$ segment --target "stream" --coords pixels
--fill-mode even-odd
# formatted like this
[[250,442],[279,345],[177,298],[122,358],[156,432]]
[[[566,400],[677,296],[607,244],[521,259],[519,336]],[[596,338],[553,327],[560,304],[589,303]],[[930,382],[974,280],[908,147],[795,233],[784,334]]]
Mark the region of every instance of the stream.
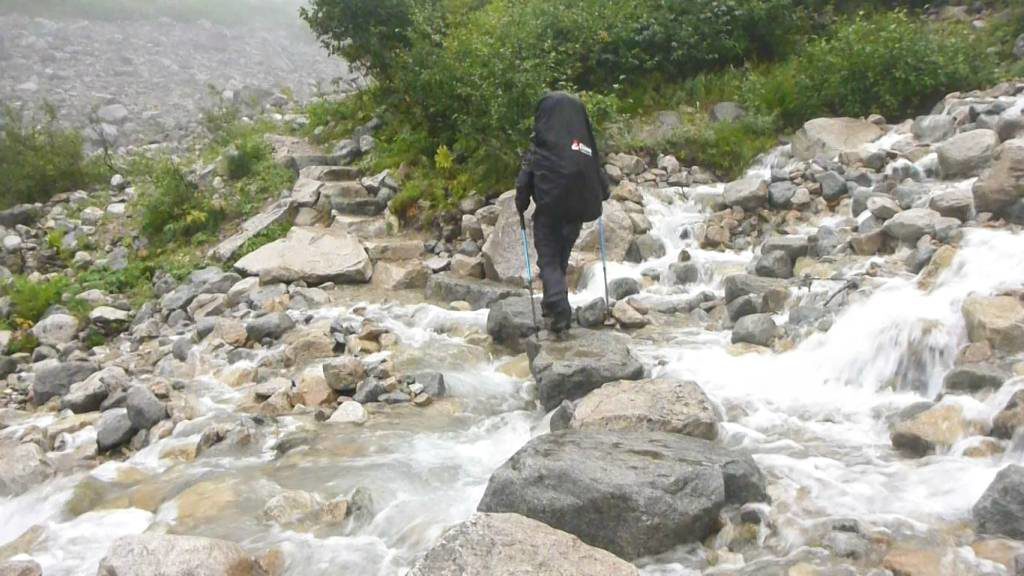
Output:
[[[231,539],[256,552],[277,547],[286,558],[286,574],[308,576],[335,574],[402,575],[448,528],[472,515],[492,472],[532,437],[548,431],[546,419],[533,402],[525,360],[491,347],[484,335],[487,311],[459,312],[421,303],[366,301],[308,311],[317,323],[372,318],[396,334],[402,346],[387,355],[404,371],[428,369],[444,373],[450,395],[425,408],[404,406],[375,411],[362,427],[315,422],[312,414],[283,416],[267,426],[250,454],[188,458],[206,423],[232,420],[247,391],[220,382],[228,361],[199,345],[191,353],[203,417],[177,425],[172,435],[149,446],[123,463],[109,461],[92,470],[59,477],[14,498],[0,499],[0,543],[13,540],[38,525],[32,556],[49,576],[92,576],[112,541],[121,535],[160,531]],[[822,524],[852,518],[894,539],[939,543],[956,541],[974,504],[1004,463],[1021,461],[1019,450],[983,459],[962,456],[978,438],[966,438],[948,452],[909,460],[891,448],[887,418],[918,401],[935,397],[966,336],[960,305],[970,293],[988,294],[1024,284],[1024,237],[1004,231],[969,229],[951,266],[927,293],[910,274],[871,278],[868,289],[858,290],[827,332],[816,332],[786,353],[740,350],[730,344],[728,332],[675,326],[634,340],[635,350],[652,374],[698,381],[725,417],[721,442],[751,451],[769,479],[774,528],[761,543],[764,560],[809,553],[806,547],[820,545]],[[705,272],[701,281],[683,290],[655,282],[640,296],[654,300],[684,299],[706,289],[721,293],[720,278],[744,270],[755,254],[702,251],[685,229],[702,225],[706,213],[700,198],[721,193],[720,185],[646,193],[646,212],[653,230],[666,244],[667,256],[640,264],[610,263],[608,275],[640,277],[649,269],[664,271],[684,248]],[[262,518],[267,500],[284,489],[309,491],[325,501],[364,491],[372,496],[372,512],[365,521],[285,530]],[[690,546],[639,563],[647,576],[689,575],[729,570],[727,562],[709,569],[705,548]],[[958,404],[971,421],[988,422],[1019,386],[1012,381],[983,402],[964,396],[946,396],[942,402]],[[600,266],[591,264],[572,300],[577,306],[603,293]],[[822,280],[794,289],[796,297],[820,301],[842,286],[842,281]],[[1004,574],[963,546],[957,552],[965,569],[980,574]],[[96,440],[90,425],[70,436],[66,451]],[[45,426],[54,416],[45,414],[11,427]],[[280,441],[297,438],[299,447],[281,453]]]

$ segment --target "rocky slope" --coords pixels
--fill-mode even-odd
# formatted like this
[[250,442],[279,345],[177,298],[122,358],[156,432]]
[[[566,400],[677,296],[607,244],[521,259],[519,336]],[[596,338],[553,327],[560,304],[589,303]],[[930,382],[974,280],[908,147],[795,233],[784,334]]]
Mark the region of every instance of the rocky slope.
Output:
[[[294,187],[211,251],[210,261],[231,261],[246,239],[277,222],[293,222],[290,233],[234,262],[197,270],[181,283],[163,274],[154,281],[157,299],[134,308],[114,294],[94,293],[88,325],[57,305],[31,330],[42,344],[33,352],[3,356],[6,408],[0,414],[0,570],[55,574],[186,574],[466,573],[517,574],[543,566],[553,574],[1014,574],[1023,533],[1016,510],[1022,481],[1012,442],[1023,422],[1019,385],[1024,338],[1021,220],[1024,214],[1024,84],[1012,83],[979,93],[950,95],[929,115],[894,126],[881,119],[815,119],[735,182],[724,183],[673,158],[608,157],[615,192],[604,209],[613,303],[605,308],[596,228],[587,225],[572,261],[579,326],[565,339],[532,335],[517,218],[508,193],[492,203],[463,202],[461,219],[435,239],[398,231],[386,207],[400,185],[390,174],[365,175],[347,164],[359,138],[328,152],[287,137],[271,137],[279,161],[300,176]],[[0,213],[6,262],[38,277],[60,271],[43,239],[52,229],[89,236],[125,229],[131,187],[119,180],[107,196],[76,193]],[[90,256],[92,266],[117,266],[119,243]],[[90,329],[111,335],[107,344],[90,348],[84,340]]]

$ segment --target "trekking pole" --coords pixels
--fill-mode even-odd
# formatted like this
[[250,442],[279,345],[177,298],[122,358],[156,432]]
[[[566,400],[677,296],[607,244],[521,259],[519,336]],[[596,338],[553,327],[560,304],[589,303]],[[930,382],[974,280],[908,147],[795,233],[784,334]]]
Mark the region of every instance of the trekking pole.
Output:
[[521,212],[519,215],[521,227],[521,233],[523,245],[528,289],[530,297],[530,306],[534,328],[536,332],[540,331],[536,315],[533,286],[532,267],[529,252],[529,247],[526,228],[525,215]]
[[605,243],[605,234],[603,222],[603,215],[598,220],[599,240],[603,274],[604,286],[604,292],[606,308],[610,308],[610,302],[608,285],[607,266],[607,261]]

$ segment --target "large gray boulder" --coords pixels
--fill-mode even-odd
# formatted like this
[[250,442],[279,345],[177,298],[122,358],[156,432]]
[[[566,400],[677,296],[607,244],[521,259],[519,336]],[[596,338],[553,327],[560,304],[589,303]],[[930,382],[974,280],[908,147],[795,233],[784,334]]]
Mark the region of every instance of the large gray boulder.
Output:
[[978,212],[989,212],[997,214],[1001,214],[1024,197],[1024,138],[1005,141],[996,152],[993,166],[973,185],[973,194],[975,207]]
[[146,430],[167,417],[167,410],[164,404],[145,385],[135,385],[130,388],[126,396],[126,405],[128,417],[135,429]]
[[[624,261],[634,236],[632,220],[621,202],[614,200],[608,200],[603,205],[603,217],[605,232],[605,247],[608,261]],[[599,231],[596,221],[584,225],[576,246],[576,251],[598,256],[600,252]]]
[[979,532],[985,534],[999,535],[1020,540],[1024,538],[1024,467],[1015,464],[1011,464],[1002,469],[973,508],[972,512]]
[[286,237],[266,245],[245,256],[234,265],[240,273],[250,276],[258,276],[264,283],[304,281],[313,285],[329,282],[344,283],[361,283],[370,281],[372,273],[372,264],[361,242],[338,226],[328,229],[297,227],[291,229]]
[[100,452],[105,452],[118,447],[128,442],[136,431],[132,424],[126,408],[112,408],[102,413],[100,419],[96,425],[97,435],[97,445]]
[[122,368],[115,366],[110,366],[92,374],[83,381],[71,385],[67,394],[61,398],[61,408],[70,410],[76,414],[98,410],[105,399],[111,394],[121,390],[127,386],[129,379],[127,374]]
[[31,333],[41,344],[51,346],[59,346],[74,340],[78,332],[79,322],[76,317],[65,313],[53,313],[42,319],[32,327]]
[[738,319],[733,329],[731,339],[732,343],[748,343],[766,347],[771,345],[776,335],[777,327],[770,314],[764,313],[762,314],[753,314],[745,315]]
[[161,534],[142,534],[118,538],[113,542],[106,556],[100,563],[97,576],[249,576],[256,574],[256,566],[252,558],[238,545],[232,542],[201,537]]
[[942,215],[938,212],[929,208],[914,208],[900,212],[886,221],[882,228],[885,233],[891,237],[904,242],[913,243],[925,235],[934,235]]
[[54,470],[47,458],[43,449],[34,443],[21,443],[11,438],[0,438],[0,497],[7,497],[20,494],[46,481],[54,474]]
[[800,160],[810,160],[820,156],[831,158],[846,150],[856,149],[881,137],[885,133],[882,128],[865,120],[850,118],[818,118],[806,122],[793,137],[792,147],[794,156]]
[[979,175],[988,165],[992,160],[996,148],[999,144],[999,138],[995,131],[987,129],[977,129],[961,133],[945,141],[937,147],[938,158],[941,175],[945,178],[965,178]]
[[[498,210],[498,217],[494,227],[483,246],[482,251],[486,278],[491,280],[525,286],[525,263],[521,228],[515,202],[515,191],[509,191],[499,197],[496,203]],[[538,276],[537,256],[533,241],[532,226],[533,203],[526,214],[526,221],[529,238],[528,246],[530,253],[530,259],[534,277]]]
[[968,336],[971,342],[987,341],[997,350],[1013,354],[1024,350],[1024,305],[1016,298],[1009,296],[986,297],[982,296],[970,296],[963,302],[962,311],[967,327]]
[[574,536],[518,514],[491,514],[481,513],[448,530],[441,539],[412,570],[408,576],[519,576],[531,574],[554,576],[598,575],[605,576],[636,576],[640,573],[634,566],[606,551],[589,546]]
[[264,315],[249,321],[245,326],[245,328],[248,339],[254,342],[261,342],[266,338],[273,340],[279,339],[283,335],[294,327],[295,323],[287,313],[281,312],[277,312]]
[[534,323],[535,318],[539,323],[541,316],[541,310],[539,301],[532,301],[533,310],[531,313],[531,298],[525,295],[503,299],[491,305],[487,318],[487,332],[495,342],[519,350],[524,350],[524,340],[536,331]]
[[726,302],[730,302],[742,296],[752,294],[760,297],[768,291],[779,289],[785,289],[787,285],[783,280],[771,278],[765,278],[747,274],[737,274],[726,277],[723,282]]
[[561,431],[534,438],[493,474],[478,509],[482,512],[511,512],[530,517],[628,560],[663,552],[683,543],[702,541],[713,532],[720,511],[725,505],[767,500],[764,478],[750,456],[727,450],[708,441],[677,434],[646,432]]
[[719,418],[710,400],[695,382],[673,379],[661,378],[635,381],[625,380],[606,384],[590,393],[578,402],[573,411],[570,428],[580,430],[631,431],[655,431],[676,433],[711,440],[717,439]]
[[488,307],[499,300],[524,293],[524,289],[518,289],[491,281],[473,279],[461,277],[451,273],[446,272],[432,275],[427,281],[426,288],[426,295],[428,299],[444,303],[450,303],[456,301],[464,301],[469,303],[474,310]]
[[755,210],[767,205],[769,196],[768,183],[759,176],[749,176],[727,183],[724,192],[724,203],[730,207],[738,206],[746,210]]
[[972,217],[974,210],[974,199],[971,191],[959,189],[955,189],[939,193],[932,197],[929,202],[929,207],[945,217],[955,218],[963,222],[967,221]]
[[79,361],[62,362],[55,359],[37,364],[35,370],[35,377],[32,388],[32,400],[37,405],[43,405],[52,398],[66,395],[73,384],[83,381],[100,368],[96,363],[89,361]]
[[539,400],[545,410],[552,410],[564,400],[574,400],[607,383],[619,380],[636,380],[643,376],[644,368],[633,354],[629,346],[629,338],[615,332],[580,329],[570,331],[568,336],[554,337],[545,333],[538,338],[527,340],[527,350],[531,371],[537,384]]
[[943,141],[952,136],[955,131],[953,116],[938,114],[932,115],[919,116],[913,121],[911,129],[913,135],[919,142],[929,144]]

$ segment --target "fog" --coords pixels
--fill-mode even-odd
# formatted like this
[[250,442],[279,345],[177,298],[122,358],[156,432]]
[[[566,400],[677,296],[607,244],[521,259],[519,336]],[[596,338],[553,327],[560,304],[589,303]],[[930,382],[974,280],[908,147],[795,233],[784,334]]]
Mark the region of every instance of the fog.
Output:
[[282,115],[299,111],[302,104],[321,95],[350,91],[362,83],[341,59],[329,55],[321,48],[297,12],[303,0],[0,0],[0,103],[25,110],[40,109],[44,101],[56,106],[61,122],[83,129],[90,144],[110,143],[113,147],[148,145],[186,146],[201,130],[204,111],[225,105],[240,105],[267,110],[271,103]]

